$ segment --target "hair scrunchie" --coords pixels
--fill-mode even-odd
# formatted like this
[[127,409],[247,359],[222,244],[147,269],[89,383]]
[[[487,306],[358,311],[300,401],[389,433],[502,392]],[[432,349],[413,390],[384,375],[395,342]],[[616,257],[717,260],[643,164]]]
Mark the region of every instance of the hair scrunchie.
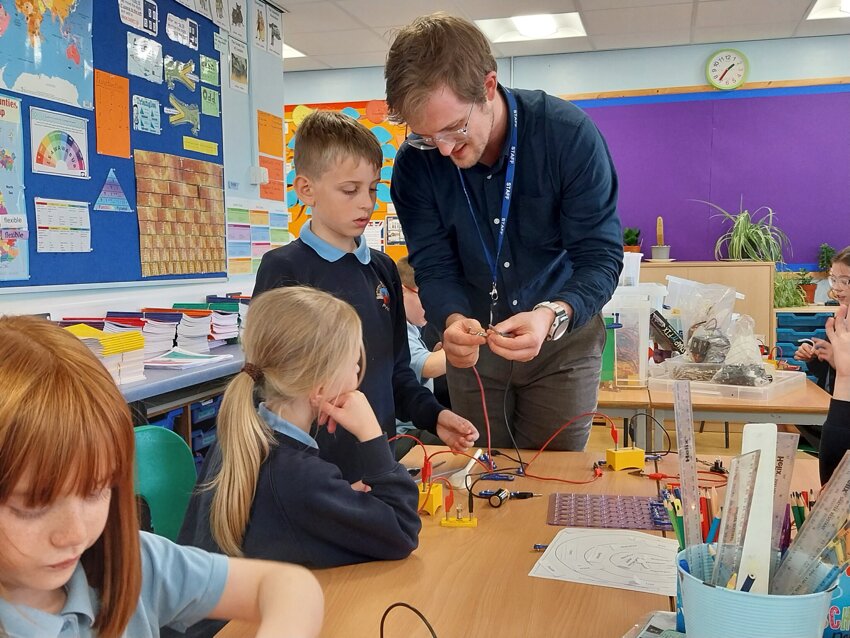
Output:
[[261,369],[257,366],[253,364],[249,363],[245,363],[242,368],[241,371],[249,375],[255,383],[260,383],[263,378],[263,373]]

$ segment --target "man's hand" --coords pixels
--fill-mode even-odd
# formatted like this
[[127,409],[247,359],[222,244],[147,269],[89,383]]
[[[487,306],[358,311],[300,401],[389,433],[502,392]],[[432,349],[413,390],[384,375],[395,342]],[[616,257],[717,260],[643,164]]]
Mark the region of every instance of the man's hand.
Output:
[[479,347],[487,342],[486,333],[478,321],[457,314],[450,317],[448,325],[443,334],[443,346],[448,362],[456,368],[468,368],[473,366],[477,363],[479,354]]
[[[492,352],[497,355],[509,360],[522,361],[530,361],[538,354],[544,341],[547,337],[555,316],[553,312],[546,308],[539,308],[529,312],[518,313],[494,326],[488,333],[487,342]],[[501,336],[505,334],[510,336]]]
[[472,446],[478,438],[479,434],[476,428],[466,419],[449,410],[444,410],[439,413],[437,421],[436,432],[439,438],[454,452],[464,452]]

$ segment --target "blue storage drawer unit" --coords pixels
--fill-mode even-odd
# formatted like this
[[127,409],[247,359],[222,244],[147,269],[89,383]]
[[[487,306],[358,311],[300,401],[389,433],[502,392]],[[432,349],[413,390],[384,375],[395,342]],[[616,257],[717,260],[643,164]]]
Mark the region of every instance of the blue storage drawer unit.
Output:
[[826,339],[826,332],[822,324],[820,328],[808,330],[787,328],[777,328],[776,335],[777,342],[788,342],[796,344],[799,339],[807,338],[810,339],[816,338],[821,339]]
[[213,398],[198,402],[192,404],[191,409],[192,423],[195,424],[206,420],[216,418],[221,404],[222,394]]
[[196,429],[192,433],[192,448],[193,452],[198,452],[210,446],[216,439],[216,428],[213,427],[207,430]]
[[173,431],[177,420],[184,412],[184,407],[179,407],[165,414],[155,417],[155,419],[150,421],[149,424],[155,426],[164,427],[169,430]]
[[779,312],[776,314],[777,320],[777,326],[781,328],[788,328],[805,330],[813,330],[824,327],[826,320],[833,314],[829,313],[801,313]]

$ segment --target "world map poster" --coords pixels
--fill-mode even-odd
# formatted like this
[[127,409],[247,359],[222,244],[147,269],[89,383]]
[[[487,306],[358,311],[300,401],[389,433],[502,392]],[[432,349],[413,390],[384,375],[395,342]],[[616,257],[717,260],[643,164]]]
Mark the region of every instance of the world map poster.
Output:
[[0,0],[0,88],[83,108],[93,109],[93,69],[91,28],[93,0]]

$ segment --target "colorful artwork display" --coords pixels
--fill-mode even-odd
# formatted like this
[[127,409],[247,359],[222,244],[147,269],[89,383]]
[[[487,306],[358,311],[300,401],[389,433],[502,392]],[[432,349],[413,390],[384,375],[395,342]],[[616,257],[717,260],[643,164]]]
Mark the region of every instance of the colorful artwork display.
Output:
[[223,191],[223,167],[218,164],[166,154],[138,150],[134,151],[142,277],[225,272],[225,215]]
[[[287,190],[286,201],[290,216],[289,229],[292,237],[297,237],[301,227],[310,215],[310,208],[299,200],[292,186],[295,174],[292,162],[295,143],[295,136],[298,126],[308,114],[317,109],[338,111],[357,120],[373,132],[381,145],[384,161],[380,176],[381,180],[377,188],[377,202],[373,220],[380,221],[383,229],[383,221],[387,214],[394,214],[390,196],[390,182],[394,160],[399,146],[404,140],[407,134],[406,126],[392,123],[387,118],[387,106],[384,100],[354,101],[353,102],[291,105],[284,106],[285,124],[285,164]],[[402,244],[385,242],[383,250],[396,260],[407,253],[406,247]]]

